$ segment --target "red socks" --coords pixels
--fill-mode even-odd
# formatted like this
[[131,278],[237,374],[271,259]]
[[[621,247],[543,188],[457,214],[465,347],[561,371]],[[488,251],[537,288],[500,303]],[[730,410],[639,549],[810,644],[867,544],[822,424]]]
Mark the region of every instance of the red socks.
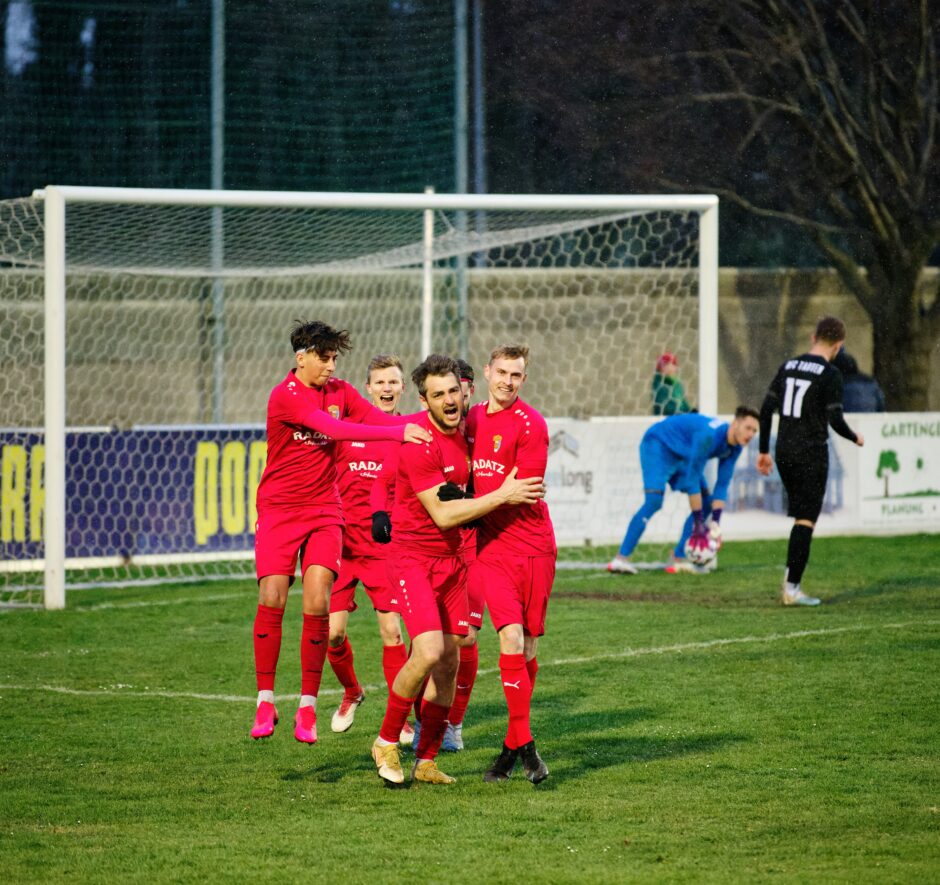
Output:
[[414,710],[416,721],[420,722],[422,718],[424,695],[430,679],[430,673],[422,683],[416,696],[414,704]]
[[319,692],[324,662],[327,652],[328,630],[328,616],[309,615],[305,613],[303,617],[303,623],[300,654],[301,660],[301,694],[317,696]]
[[513,750],[533,740],[530,728],[530,713],[532,689],[524,654],[499,654],[499,666],[501,679],[509,713],[509,720],[505,745]]
[[537,658],[533,657],[532,659],[527,661],[526,666],[529,676],[531,688],[534,692],[534,686],[536,681],[536,677],[539,669]]
[[330,664],[340,684],[349,692],[358,693],[359,685],[354,668],[354,654],[347,636],[339,646],[327,646],[327,656]]
[[382,665],[384,674],[389,692],[390,692],[395,679],[398,673],[407,661],[408,654],[403,644],[388,646],[383,646],[383,661]]
[[472,646],[462,646],[459,650],[459,665],[456,678],[456,687],[454,700],[450,708],[447,718],[452,725],[460,725],[463,721],[477,674],[479,659],[478,646],[475,642]]
[[390,743],[397,743],[402,729],[416,698],[402,697],[390,689],[386,710],[379,735],[382,739]]
[[425,699],[421,709],[421,727],[418,747],[415,750],[415,759],[434,759],[439,752],[447,722],[448,708]]
[[258,691],[266,690],[273,691],[282,635],[282,624],[285,610],[259,604],[254,622],[253,637],[257,687]]

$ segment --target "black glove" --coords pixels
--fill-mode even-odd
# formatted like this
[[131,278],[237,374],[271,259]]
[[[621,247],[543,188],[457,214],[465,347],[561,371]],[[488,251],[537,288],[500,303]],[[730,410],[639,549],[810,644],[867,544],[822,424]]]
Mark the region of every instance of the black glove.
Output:
[[378,511],[372,514],[372,525],[371,532],[373,540],[377,543],[382,544],[386,544],[390,542],[391,538],[391,531],[392,527],[389,515],[386,511]]
[[438,490],[437,495],[440,501],[448,501],[474,497],[472,492],[465,492],[456,484],[452,482],[445,482]]

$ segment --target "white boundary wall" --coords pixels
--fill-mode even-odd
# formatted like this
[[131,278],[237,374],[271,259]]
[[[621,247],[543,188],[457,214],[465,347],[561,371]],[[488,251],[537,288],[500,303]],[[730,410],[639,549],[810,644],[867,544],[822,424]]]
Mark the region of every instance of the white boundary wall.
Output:
[[[817,525],[817,535],[940,533],[940,413],[882,413],[846,416],[850,426],[866,438],[862,449],[830,432],[830,483],[824,510]],[[547,473],[549,505],[559,545],[620,543],[630,516],[642,503],[642,484],[638,448],[644,431],[660,418],[626,418],[591,421],[549,419],[551,446]],[[722,524],[726,540],[787,537],[793,520],[786,516],[776,472],[766,480],[754,468],[758,445],[756,438],[739,458]],[[675,542],[676,524],[668,505],[650,522],[643,541]],[[687,496],[679,495],[682,507],[687,508]],[[940,556],[940,536],[936,540]]]

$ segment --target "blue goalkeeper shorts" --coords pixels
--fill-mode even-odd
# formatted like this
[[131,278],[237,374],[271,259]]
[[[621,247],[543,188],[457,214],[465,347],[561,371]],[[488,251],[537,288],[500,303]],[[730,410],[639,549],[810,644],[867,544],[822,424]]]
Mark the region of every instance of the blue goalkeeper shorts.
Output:
[[640,445],[640,459],[644,486],[644,490],[654,490],[664,492],[667,485],[674,489],[681,480],[684,473],[684,460],[678,457],[657,439],[644,437]]

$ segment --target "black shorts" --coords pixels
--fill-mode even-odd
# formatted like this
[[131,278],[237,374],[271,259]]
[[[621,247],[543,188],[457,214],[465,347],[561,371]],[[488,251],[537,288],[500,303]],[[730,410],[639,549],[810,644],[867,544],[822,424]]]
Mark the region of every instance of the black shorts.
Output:
[[826,490],[828,475],[828,450],[824,449],[818,453],[802,453],[799,457],[787,458],[778,456],[777,468],[788,496],[788,516],[800,520],[806,520],[815,524],[821,511]]

